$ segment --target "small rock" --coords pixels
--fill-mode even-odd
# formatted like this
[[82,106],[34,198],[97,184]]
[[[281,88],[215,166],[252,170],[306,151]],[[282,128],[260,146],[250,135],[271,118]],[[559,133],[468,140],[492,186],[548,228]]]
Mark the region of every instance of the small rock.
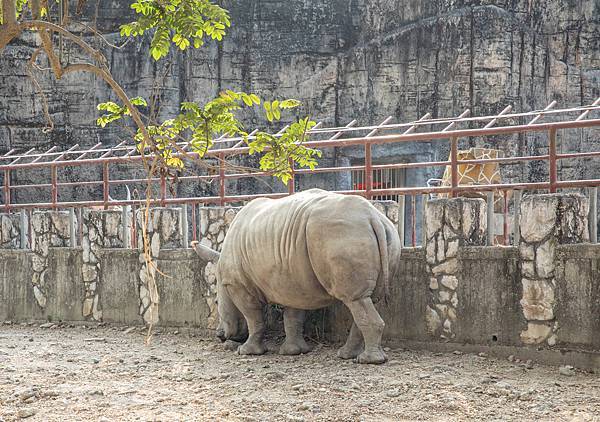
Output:
[[457,355],[462,355],[462,352],[457,350],[456,350],[452,352],[454,353],[452,354]]
[[92,338],[87,338],[83,340],[86,342],[106,342],[106,338],[94,337]]
[[129,334],[135,331],[135,327],[130,327],[125,330],[124,329],[124,334]]
[[292,390],[297,391],[301,390],[303,385],[301,384],[296,384],[296,385],[291,386]]
[[389,347],[385,347],[382,349],[386,352],[392,351],[391,350],[391,348]]
[[531,359],[530,359],[526,361],[524,366],[525,366],[526,369],[533,369],[533,363]]
[[55,324],[49,323],[46,323],[42,324],[38,327],[44,329],[50,328]]
[[271,372],[266,374],[266,378],[269,380],[273,381],[277,380],[281,380],[285,378],[285,374],[281,372]]
[[508,361],[510,362],[514,362],[515,360],[515,356],[513,355],[509,355],[508,357]]
[[17,417],[23,419],[28,418],[35,415],[36,413],[36,411],[32,409],[19,409],[17,413]]
[[19,396],[20,400],[25,401],[33,397],[35,397],[36,393],[37,392],[33,389],[29,389],[20,393]]
[[399,397],[402,393],[401,391],[397,390],[391,390],[386,393],[386,396],[392,398]]
[[481,352],[477,354],[479,355],[478,356],[483,358],[487,358],[488,357],[487,353]]
[[567,365],[563,366],[562,365],[559,369],[559,373],[564,376],[573,376],[575,375],[575,371],[573,366]]

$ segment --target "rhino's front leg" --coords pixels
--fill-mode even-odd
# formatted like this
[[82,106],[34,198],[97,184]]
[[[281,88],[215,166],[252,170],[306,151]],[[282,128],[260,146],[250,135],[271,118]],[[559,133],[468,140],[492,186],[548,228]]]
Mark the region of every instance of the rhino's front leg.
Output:
[[309,352],[310,348],[304,339],[303,332],[305,317],[305,311],[293,308],[287,307],[284,310],[284,327],[286,336],[285,341],[280,348],[279,353],[283,355],[296,355]]
[[232,300],[244,317],[247,323],[249,338],[236,351],[242,355],[263,355],[267,350],[264,341],[265,325],[263,317],[263,306],[261,302],[246,291],[243,287],[235,286],[226,286]]
[[340,348],[337,353],[337,356],[342,359],[352,359],[356,358],[359,354],[363,352],[364,348],[363,336],[355,322],[353,322],[346,342],[343,347]]
[[362,333],[365,345],[364,351],[358,355],[357,360],[360,363],[368,363],[379,364],[387,361],[387,357],[381,347],[381,340],[385,324],[383,320],[375,308],[370,297],[368,297],[349,302],[344,302],[351,311],[354,321]]

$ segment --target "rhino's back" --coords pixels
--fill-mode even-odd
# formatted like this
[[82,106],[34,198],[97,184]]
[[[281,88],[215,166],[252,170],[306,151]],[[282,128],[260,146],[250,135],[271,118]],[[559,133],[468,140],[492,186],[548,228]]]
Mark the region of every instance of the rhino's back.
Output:
[[[225,283],[243,283],[264,301],[304,309],[314,309],[326,306],[333,301],[331,279],[321,268],[326,266],[316,264],[323,259],[316,257],[326,250],[328,256],[345,256],[344,244],[350,241],[348,246],[357,243],[348,238],[354,232],[366,232],[367,239],[363,243],[367,250],[360,253],[376,268],[379,264],[376,240],[368,224],[368,215],[371,211],[369,203],[361,198],[333,194],[317,189],[313,189],[278,200],[262,199],[252,201],[240,211],[229,229],[223,245],[219,269],[220,278]],[[332,261],[331,266],[335,269],[336,263]]]

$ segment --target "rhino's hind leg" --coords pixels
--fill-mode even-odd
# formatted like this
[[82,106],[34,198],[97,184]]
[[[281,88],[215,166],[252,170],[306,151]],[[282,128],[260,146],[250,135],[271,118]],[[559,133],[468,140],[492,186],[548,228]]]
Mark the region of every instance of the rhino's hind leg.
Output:
[[279,353],[282,355],[297,355],[309,352],[310,348],[304,339],[303,332],[305,317],[305,311],[293,308],[287,307],[284,310],[284,326],[286,337],[284,342],[280,348]]
[[263,355],[267,350],[264,341],[265,325],[263,317],[263,306],[258,300],[247,292],[244,288],[228,285],[227,289],[232,300],[244,317],[247,323],[248,331],[249,336],[245,343],[240,346],[236,351],[241,355]]
[[340,348],[337,353],[337,356],[342,359],[353,359],[357,357],[364,349],[363,336],[355,322],[353,322],[346,342],[343,347]]
[[364,339],[365,347],[364,351],[357,356],[357,362],[362,363],[381,364],[388,360],[381,347],[381,340],[385,324],[373,304],[371,298],[363,298],[355,301],[345,303],[350,310],[356,324],[362,333]]

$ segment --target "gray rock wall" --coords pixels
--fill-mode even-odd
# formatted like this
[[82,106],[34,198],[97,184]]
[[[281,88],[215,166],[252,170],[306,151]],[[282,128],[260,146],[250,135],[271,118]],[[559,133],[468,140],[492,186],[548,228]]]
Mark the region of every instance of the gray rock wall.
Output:
[[[180,101],[207,100],[223,88],[241,89],[265,95],[291,96],[305,101],[309,115],[330,125],[344,124],[357,117],[361,123],[376,123],[391,114],[399,121],[410,121],[430,111],[434,117],[457,115],[467,108],[477,115],[499,112],[506,104],[514,104],[517,110],[541,109],[554,99],[564,106],[587,104],[600,96],[600,4],[595,0],[570,1],[560,0],[449,1],[367,0],[281,0],[265,3],[252,0],[241,2],[226,2],[232,13],[233,29],[223,44],[169,56],[167,60],[156,63],[147,58],[147,43],[131,42],[121,50],[108,49],[98,38],[90,37],[90,43],[105,49],[114,74],[132,96],[148,93],[155,84],[162,87],[152,95],[163,118],[174,113]],[[118,129],[99,130],[95,125],[97,103],[113,97],[104,83],[87,74],[68,75],[58,82],[45,73],[38,76],[54,122],[54,130],[45,133],[41,101],[28,77],[25,65],[38,42],[27,34],[0,54],[0,153],[7,149],[79,144],[117,143],[123,135]],[[436,160],[448,157],[447,144],[374,147],[375,160]],[[115,0],[99,3],[98,26],[109,33],[107,40],[121,44],[116,25],[129,19],[128,0]],[[488,140],[510,154],[542,153],[546,147],[545,135],[523,134]],[[559,142],[563,150],[599,149],[598,130],[561,132]],[[546,176],[546,166],[538,162],[504,167],[504,179],[536,180]],[[561,163],[561,176],[586,178],[598,173],[599,165],[571,161]],[[362,157],[361,149],[327,152],[323,163],[347,163]],[[342,178],[301,178],[300,185],[336,187],[348,183]],[[180,194],[202,195],[215,187],[197,184],[177,188]],[[227,189],[250,191],[265,187],[254,180],[233,182]],[[408,185],[421,184],[437,172],[414,171],[407,175]],[[81,60],[75,48],[66,44],[62,60],[70,62]],[[64,194],[84,197],[95,192],[89,187],[75,187]],[[13,176],[20,181],[42,179],[44,174]],[[77,172],[60,176],[70,181],[84,178]],[[485,142],[476,140],[461,140],[462,147]],[[122,166],[115,174],[135,172],[128,166]],[[87,169],[86,174],[99,176],[102,169]],[[247,115],[249,127],[257,122],[256,116]],[[283,188],[277,182],[267,180],[274,190]],[[115,188],[112,196],[125,197],[122,191]]]

